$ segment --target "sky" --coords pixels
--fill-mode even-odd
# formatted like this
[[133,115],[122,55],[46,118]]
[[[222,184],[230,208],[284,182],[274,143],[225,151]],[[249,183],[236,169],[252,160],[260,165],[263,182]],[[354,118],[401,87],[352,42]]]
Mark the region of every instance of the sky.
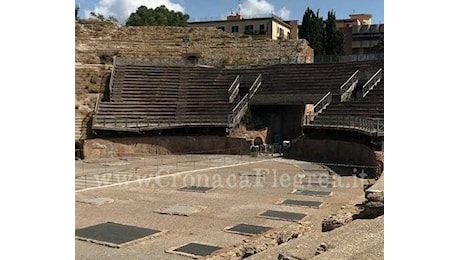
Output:
[[224,18],[231,12],[235,12],[239,11],[243,16],[248,17],[261,16],[273,13],[281,17],[286,20],[298,20],[300,25],[305,10],[309,7],[315,11],[319,9],[321,16],[326,17],[329,10],[334,10],[336,14],[336,19],[342,19],[349,18],[349,14],[356,13],[361,13],[372,14],[372,24],[384,23],[384,0],[307,0],[256,0],[75,0],[80,6],[79,18],[88,18],[91,11],[102,14],[107,17],[114,16],[120,23],[124,24],[130,13],[134,12],[139,6],[143,5],[154,8],[163,4],[170,9],[189,14],[190,18],[189,21],[215,20]]

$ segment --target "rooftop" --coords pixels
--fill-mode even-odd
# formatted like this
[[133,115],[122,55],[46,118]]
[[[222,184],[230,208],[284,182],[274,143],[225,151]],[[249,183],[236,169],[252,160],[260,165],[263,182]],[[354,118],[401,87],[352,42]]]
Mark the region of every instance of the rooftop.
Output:
[[252,16],[250,17],[246,16],[244,17],[238,13],[234,14],[231,14],[226,17],[226,19],[210,18],[204,18],[197,20],[193,22],[188,22],[188,24],[202,24],[207,23],[224,22],[245,21],[251,20],[255,21],[260,20],[274,20],[288,27],[290,27],[289,22],[282,19],[282,18],[273,14],[260,15],[256,16]]

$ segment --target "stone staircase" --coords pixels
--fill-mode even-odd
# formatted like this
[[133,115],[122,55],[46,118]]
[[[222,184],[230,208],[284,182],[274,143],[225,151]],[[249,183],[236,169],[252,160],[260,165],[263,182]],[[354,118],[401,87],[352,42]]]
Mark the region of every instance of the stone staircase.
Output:
[[[340,102],[336,97],[327,107],[316,119],[315,117],[314,123],[320,124],[322,120],[327,119],[327,117],[348,116],[364,117],[375,118],[384,118],[384,78],[382,77],[381,81],[373,88],[365,98],[360,97],[347,102]],[[360,94],[358,91],[358,95]]]
[[228,127],[228,116],[234,104],[229,103],[228,89],[236,76],[226,73],[222,73],[222,69],[190,66],[182,67],[174,66],[136,65],[115,65],[113,84],[111,88],[111,100],[100,102],[93,121],[93,129],[108,130],[136,131],[141,127],[145,130],[180,127],[201,126]]
[[75,141],[83,140],[87,138],[87,122],[88,118],[87,116],[79,115],[76,114],[75,117]]
[[263,105],[284,104],[288,105],[303,104],[314,104],[324,97],[326,93],[331,92],[332,96],[335,100],[340,100],[340,86],[344,83],[358,70],[367,76],[367,70],[378,65],[379,61],[365,61],[361,62],[304,64],[284,64],[267,66],[263,66],[242,70],[238,70],[241,76],[241,81],[246,82],[256,77],[257,73],[262,73],[263,80],[262,84],[254,97],[251,101],[251,105]]

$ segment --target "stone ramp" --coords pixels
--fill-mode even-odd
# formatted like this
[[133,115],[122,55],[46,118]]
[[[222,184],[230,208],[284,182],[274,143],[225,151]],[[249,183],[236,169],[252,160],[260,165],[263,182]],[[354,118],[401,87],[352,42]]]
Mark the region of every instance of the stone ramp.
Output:
[[375,184],[369,188],[365,192],[365,196],[366,200],[364,203],[364,209],[356,218],[374,218],[384,214],[384,177],[383,172],[382,174]]
[[330,249],[326,248],[326,251],[313,258],[314,260],[339,259],[384,259],[384,217],[382,216],[372,220],[356,220],[349,224],[341,228],[332,231],[323,238],[324,241]]
[[276,247],[271,248],[247,258],[251,260],[278,259],[294,259],[298,260],[311,259],[317,260],[328,259],[384,259],[384,217],[382,216],[375,219],[367,220],[356,220],[349,224],[329,232],[310,234],[303,236]]
[[381,201],[383,204],[384,198],[384,175],[382,172],[382,174],[375,184],[370,187],[370,188],[366,190],[365,195],[366,199],[370,201]]
[[[278,259],[282,259],[284,258],[277,258],[281,255],[285,257],[284,259],[308,259],[312,258],[318,246],[322,242],[316,237],[302,237],[293,240],[281,245],[273,247],[261,252],[254,255],[246,259],[255,260]],[[297,252],[302,252],[305,257],[303,258],[293,258],[295,254],[296,256],[301,255]]]

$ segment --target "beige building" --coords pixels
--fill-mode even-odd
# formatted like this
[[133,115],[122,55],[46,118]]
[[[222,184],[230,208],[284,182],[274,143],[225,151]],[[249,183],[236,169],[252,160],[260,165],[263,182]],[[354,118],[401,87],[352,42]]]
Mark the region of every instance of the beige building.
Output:
[[298,39],[298,26],[296,20],[288,21],[284,21],[279,17],[272,15],[271,17],[259,18],[253,18],[245,19],[239,13],[234,15],[229,15],[226,20],[209,21],[191,22],[188,23],[189,27],[214,27],[226,32],[235,33],[246,34],[254,36],[267,37],[275,40],[280,38],[285,39]]
[[338,30],[342,32],[344,36],[344,46],[345,54],[347,55],[366,54],[374,52],[373,47],[377,45],[384,36],[384,24],[372,24],[372,14],[350,14],[350,19],[344,19],[336,20],[336,25]]

